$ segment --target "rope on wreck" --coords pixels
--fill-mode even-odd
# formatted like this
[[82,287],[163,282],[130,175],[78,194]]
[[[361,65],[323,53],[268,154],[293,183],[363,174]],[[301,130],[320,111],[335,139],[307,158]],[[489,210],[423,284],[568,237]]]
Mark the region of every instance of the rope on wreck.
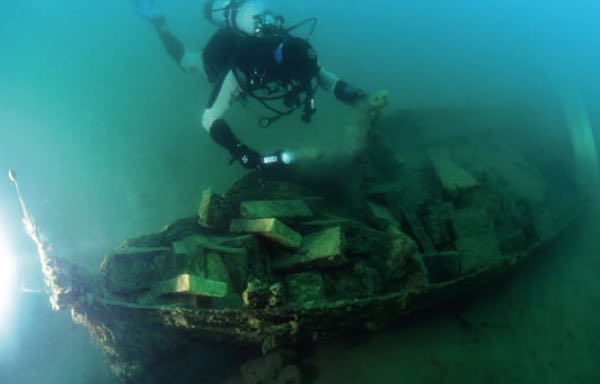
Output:
[[49,246],[44,242],[35,222],[27,207],[22,195],[19,184],[14,171],[9,169],[8,177],[14,186],[23,216],[23,221],[26,232],[36,246],[41,268],[46,286],[50,293],[50,301],[53,310],[57,310],[61,309],[60,300],[60,296],[66,294],[70,291],[69,284],[64,284],[62,280],[68,277],[62,272],[55,259],[49,252]]

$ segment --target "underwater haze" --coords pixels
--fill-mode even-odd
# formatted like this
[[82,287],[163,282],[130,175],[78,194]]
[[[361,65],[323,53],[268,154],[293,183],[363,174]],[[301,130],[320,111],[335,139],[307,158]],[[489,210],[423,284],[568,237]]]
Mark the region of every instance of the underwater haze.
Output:
[[[0,175],[14,169],[25,199],[52,253],[97,271],[105,253],[129,238],[160,230],[164,225],[194,213],[203,190],[210,187],[221,193],[246,171],[237,164],[229,165],[229,155],[214,143],[201,125],[201,116],[211,90],[203,75],[183,73],[166,53],[151,26],[136,14],[129,1],[3,0],[0,4]],[[508,126],[525,147],[532,137],[566,137],[564,161],[578,163],[577,181],[591,196],[599,191],[600,87],[600,1],[491,1],[381,0],[361,1],[271,0],[271,8],[284,14],[289,25],[312,16],[319,19],[312,41],[321,64],[349,82],[375,95],[380,89],[389,91],[388,115],[397,111],[442,108],[507,111],[503,114],[478,115],[474,124]],[[594,357],[600,355],[600,256],[600,210],[596,207],[554,248],[484,294],[457,307],[444,306],[360,340],[324,343],[315,349],[316,383],[600,383],[600,370]],[[116,383],[101,352],[83,327],[75,325],[67,312],[53,312],[46,295],[35,246],[25,234],[18,200],[8,176],[0,178],[0,384]],[[317,113],[309,126],[294,115],[265,130],[256,124],[262,112],[235,105],[229,112],[233,129],[248,145],[266,153],[282,147],[294,149],[361,145],[343,129],[353,120],[353,111],[322,90],[317,95]],[[216,28],[203,18],[203,2],[196,0],[156,0],[174,34],[191,50],[201,50]],[[535,121],[543,121],[543,129],[512,125],[511,111],[524,108],[536,111]],[[572,178],[557,167],[555,178]],[[478,326],[464,327],[465,316]]]

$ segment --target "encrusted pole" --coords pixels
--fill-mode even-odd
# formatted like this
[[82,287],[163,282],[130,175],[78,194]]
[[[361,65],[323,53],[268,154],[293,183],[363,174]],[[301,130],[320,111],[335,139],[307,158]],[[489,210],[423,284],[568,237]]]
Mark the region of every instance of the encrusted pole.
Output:
[[15,188],[23,216],[23,221],[26,232],[36,245],[38,255],[41,269],[44,276],[45,285],[50,296],[50,301],[53,310],[63,309],[67,305],[73,303],[73,293],[70,274],[49,252],[49,247],[45,243],[32,216],[31,215],[23,198],[15,172],[9,169],[8,176]]

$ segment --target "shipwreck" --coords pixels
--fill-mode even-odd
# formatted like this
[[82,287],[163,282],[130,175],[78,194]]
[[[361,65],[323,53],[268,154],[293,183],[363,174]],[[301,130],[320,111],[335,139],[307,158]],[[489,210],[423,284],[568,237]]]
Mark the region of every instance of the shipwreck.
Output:
[[[382,118],[385,94],[371,103],[362,122],[365,126],[365,148],[350,159],[329,163],[320,158],[318,172],[307,172],[315,161],[280,171],[248,173],[221,195],[208,188],[200,197],[198,212],[171,224],[159,232],[128,240],[106,255],[97,273],[49,256],[38,236],[37,241],[54,308],[70,310],[75,321],[87,328],[106,355],[114,374],[127,382],[165,382],[159,367],[163,361],[181,359],[189,369],[195,359],[181,356],[181,351],[194,345],[228,345],[254,349],[265,354],[289,346],[347,335],[357,331],[374,331],[406,315],[468,293],[503,276],[554,241],[578,213],[582,202],[573,179],[553,178],[544,167],[554,167],[552,143],[542,143],[546,150],[530,155],[510,143],[510,135],[490,138],[489,133],[455,129],[465,125],[458,117],[470,113],[455,110],[403,111]],[[298,382],[298,372],[283,367],[270,379],[250,379],[246,382]],[[382,138],[393,134],[392,128],[408,132],[411,138]],[[396,139],[406,143],[390,150],[389,141]],[[36,227],[30,219],[29,231],[36,239]],[[441,130],[436,121],[449,125]]]

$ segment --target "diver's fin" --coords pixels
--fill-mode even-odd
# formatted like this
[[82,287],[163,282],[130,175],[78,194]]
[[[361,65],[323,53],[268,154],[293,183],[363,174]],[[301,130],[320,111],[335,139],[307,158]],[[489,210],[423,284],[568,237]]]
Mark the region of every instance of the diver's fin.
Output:
[[136,12],[142,17],[146,19],[151,22],[157,22],[164,18],[163,14],[156,4],[154,0],[132,0],[132,4]]

